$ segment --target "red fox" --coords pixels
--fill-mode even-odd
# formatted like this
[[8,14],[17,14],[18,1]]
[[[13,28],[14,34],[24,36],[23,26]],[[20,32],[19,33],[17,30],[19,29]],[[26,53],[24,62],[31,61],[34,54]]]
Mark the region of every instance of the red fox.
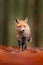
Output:
[[18,43],[19,48],[22,47],[22,50],[27,48],[27,42],[32,40],[31,37],[31,33],[30,28],[28,24],[28,17],[27,17],[23,20],[15,19],[16,21],[16,35]]

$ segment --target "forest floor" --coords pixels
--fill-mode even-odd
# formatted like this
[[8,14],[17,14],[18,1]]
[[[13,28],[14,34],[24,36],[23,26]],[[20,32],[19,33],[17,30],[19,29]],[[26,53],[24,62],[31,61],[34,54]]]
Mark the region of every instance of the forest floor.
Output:
[[17,47],[9,47],[0,45],[0,65],[43,65],[43,49],[35,48],[29,48],[23,51]]

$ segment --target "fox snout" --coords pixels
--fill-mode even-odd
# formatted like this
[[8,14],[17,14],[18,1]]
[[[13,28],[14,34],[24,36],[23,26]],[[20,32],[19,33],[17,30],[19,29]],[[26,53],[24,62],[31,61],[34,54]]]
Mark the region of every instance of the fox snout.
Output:
[[25,28],[21,28],[21,30],[19,31],[24,32],[25,30]]
[[25,30],[24,27],[22,30],[22,27],[19,31],[19,33],[24,34]]
[[22,31],[24,31],[23,29]]

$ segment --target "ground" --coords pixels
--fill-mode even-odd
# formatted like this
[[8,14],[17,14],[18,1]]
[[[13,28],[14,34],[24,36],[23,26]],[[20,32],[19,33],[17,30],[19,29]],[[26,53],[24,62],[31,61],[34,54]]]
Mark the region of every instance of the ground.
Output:
[[12,47],[0,46],[0,65],[43,65],[43,49],[35,48],[29,48],[23,51],[17,47]]

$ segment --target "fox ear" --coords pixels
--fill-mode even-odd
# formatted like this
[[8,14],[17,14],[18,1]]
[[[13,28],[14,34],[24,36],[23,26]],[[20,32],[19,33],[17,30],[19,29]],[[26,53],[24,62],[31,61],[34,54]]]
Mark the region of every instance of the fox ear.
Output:
[[25,18],[25,23],[28,23],[28,17]]
[[19,19],[16,18],[15,20],[18,24],[19,23]]

